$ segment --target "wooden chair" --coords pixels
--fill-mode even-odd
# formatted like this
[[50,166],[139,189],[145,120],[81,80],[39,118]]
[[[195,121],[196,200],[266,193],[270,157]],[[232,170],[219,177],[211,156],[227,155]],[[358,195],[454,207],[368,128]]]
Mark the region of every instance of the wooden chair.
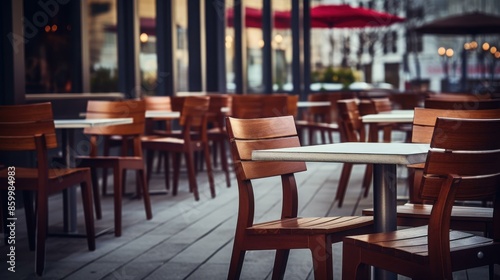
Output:
[[[488,110],[455,110],[415,108],[414,115],[412,143],[430,143],[432,138],[437,118],[440,117],[457,118],[478,119],[491,119],[500,118],[500,109]],[[426,203],[420,195],[421,191],[421,181],[424,164],[409,165],[409,201],[402,205],[397,205],[397,222],[399,226],[421,226],[427,224],[429,220],[432,208],[432,204]],[[486,233],[490,230],[493,223],[493,209],[485,207],[457,206],[456,204],[453,208],[451,219],[451,227],[460,230],[478,230]],[[363,215],[373,215],[373,208],[362,210]]]
[[[438,117],[423,173],[421,196],[434,202],[428,225],[391,232],[346,237],[343,241],[343,279],[369,279],[370,265],[415,279],[452,279],[452,272],[469,268],[500,263],[500,140],[500,119],[483,120],[443,118]],[[489,234],[490,238],[475,235],[469,232],[450,231],[450,218],[455,200],[482,200],[485,199],[494,199],[493,226]]]
[[[249,250],[276,250],[273,274],[273,279],[283,279],[289,252],[290,249],[306,248],[311,250],[313,261],[315,279],[333,279],[332,243],[337,242],[344,236],[354,232],[371,232],[373,228],[373,220],[362,217],[297,217],[298,207],[298,195],[294,172],[306,171],[306,164],[302,162],[251,161],[251,150],[300,146],[293,117],[289,116],[267,118],[245,119],[227,118],[227,126],[239,190],[239,203],[238,218],[230,266],[228,275],[228,279],[239,279],[244,260],[245,252]],[[253,192],[252,180],[272,176],[281,177],[283,195],[281,219],[269,221],[254,224],[254,212],[255,204]]]
[[228,146],[228,141],[227,132],[225,128],[225,117],[229,114],[226,112],[222,112],[226,109],[231,108],[232,96],[228,94],[208,94],[210,101],[207,118],[207,122],[209,127],[207,131],[208,139],[212,145],[212,158],[214,167],[217,167],[218,163],[218,158],[220,159],[222,170],[225,174],[227,188],[231,186],[229,170],[227,150]]
[[288,100],[286,95],[271,95],[254,94],[250,95],[233,95],[232,100],[231,112],[231,116],[238,118],[256,118],[280,116],[289,115],[292,113],[288,111]]
[[[152,218],[152,212],[148,188],[146,180],[144,162],[142,154],[141,141],[141,135],[143,135],[145,127],[145,105],[143,100],[111,101],[88,101],[87,108],[86,118],[133,118],[133,123],[129,124],[101,127],[97,127],[85,128],[84,133],[90,137],[91,149],[88,156],[82,156],[76,157],[80,167],[90,167],[92,171],[93,185],[96,215],[99,220],[102,216],[102,212],[96,172],[96,168],[112,168],[114,183],[113,187],[114,195],[114,218],[115,236],[121,236],[122,232],[122,199],[125,174],[126,170],[136,170],[136,175],[137,183],[136,188],[139,198],[142,192],[146,214],[148,220]],[[98,145],[100,137],[119,136],[122,140],[122,151],[120,155],[115,156],[98,154]],[[128,155],[129,148],[131,148],[131,155]],[[133,147],[128,147],[131,142]]]
[[[18,151],[33,151],[36,156],[37,167],[33,168],[28,168],[17,166],[0,169],[1,191],[8,191],[8,195],[12,196],[12,187],[23,192],[25,212],[30,249],[35,251],[35,270],[37,275],[41,276],[44,270],[45,262],[45,243],[47,235],[48,215],[48,197],[54,194],[79,184],[81,189],[88,247],[90,251],[95,251],[95,241],[94,218],[92,209],[91,176],[90,168],[72,168],[50,169],[48,163],[48,150],[57,148],[57,139],[54,126],[52,108],[51,103],[38,103],[40,104],[0,106],[0,150],[14,153]],[[36,193],[35,208],[33,210],[33,203],[31,193]],[[8,214],[6,205],[4,204],[2,213]],[[4,220],[4,233],[7,233],[6,224]],[[4,219],[9,215],[5,215]]]
[[[357,101],[354,99],[346,99],[337,101],[338,111],[338,121],[342,142],[366,142],[366,137],[365,126],[363,124],[359,113]],[[335,201],[338,201],[338,206],[342,207],[349,180],[353,165],[352,163],[343,163],[342,172],[339,181],[336,194]],[[366,198],[371,182],[373,165],[368,164],[365,173],[362,185],[362,190],[364,190],[364,195]]]
[[142,146],[146,151],[160,151],[172,154],[172,159],[174,172],[173,183],[173,195],[177,195],[180,166],[181,159],[180,155],[184,153],[188,174],[189,188],[193,193],[196,201],[200,200],[196,177],[196,173],[194,159],[194,153],[198,151],[204,152],[205,161],[211,194],[212,198],[215,197],[215,189],[210,156],[207,132],[207,114],[210,100],[210,96],[190,96],[184,97],[172,98],[172,106],[182,106],[181,116],[179,122],[182,128],[181,132],[178,137],[174,135],[167,137],[163,137],[147,139],[143,139]]
[[[160,135],[165,136],[172,130],[172,119],[158,118],[146,118],[145,129],[145,135],[141,137],[152,137]],[[147,110],[154,111],[172,111],[170,103],[170,96],[145,96],[143,99]],[[109,155],[111,147],[121,147],[126,150],[128,145],[124,145],[121,135],[113,135],[104,138],[104,150],[103,155]],[[107,168],[102,168],[102,194],[107,195],[108,170]],[[147,181],[149,181],[151,177],[152,165],[152,156],[151,158],[151,162],[147,162]],[[157,172],[160,172],[162,157],[161,153],[158,157]],[[168,160],[164,159],[165,169],[169,169]],[[165,189],[169,190],[169,185],[167,184]],[[122,153],[126,153],[124,150]]]

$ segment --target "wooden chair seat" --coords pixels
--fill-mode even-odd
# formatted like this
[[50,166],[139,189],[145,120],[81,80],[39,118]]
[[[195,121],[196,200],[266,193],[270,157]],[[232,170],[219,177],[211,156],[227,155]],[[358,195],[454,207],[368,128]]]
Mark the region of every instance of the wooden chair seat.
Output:
[[[454,206],[451,213],[451,228],[463,230],[467,230],[484,232],[488,232],[493,223],[493,209],[486,207]],[[405,204],[397,206],[397,224],[400,226],[420,226],[428,224],[433,205],[421,204],[405,203]],[[373,216],[373,208],[368,209],[363,209],[362,215]]]
[[[342,216],[340,217],[308,217],[286,218],[279,220],[275,220],[262,223],[258,223],[246,229],[248,234],[281,235],[312,235],[341,233],[340,238],[346,235],[345,230],[354,230],[364,226],[369,226],[373,224],[373,219],[361,216]],[[341,241],[337,238],[333,238],[334,242]]]
[[[70,168],[72,169],[64,168],[59,169],[48,169],[48,180],[60,180],[65,177],[85,171],[85,168]],[[38,170],[33,168],[16,167],[16,175],[19,176],[19,180],[16,177],[16,181],[22,181],[23,180],[28,179],[30,180],[34,178],[38,178]],[[7,177],[7,169],[0,169],[0,177]],[[36,186],[33,186],[33,189],[36,189]]]
[[[344,246],[351,249],[351,244],[357,247],[367,249],[370,253],[363,257],[369,259],[371,264],[375,266],[383,266],[387,263],[393,263],[390,271],[407,276],[410,270],[414,279],[437,279],[431,277],[428,270],[424,270],[419,273],[418,270],[428,265],[429,259],[429,252],[427,242],[428,230],[428,226],[420,226],[422,227],[409,228],[387,233],[379,233],[364,235],[350,236],[343,241]],[[500,249],[500,244],[492,245],[494,244],[492,239],[460,231],[451,230],[449,234],[452,269],[454,271],[462,270],[470,267],[472,262],[476,266],[489,265],[488,261],[482,262],[477,253],[481,252],[485,255],[493,256],[497,254]],[[348,263],[350,259],[343,259],[343,263]],[[464,260],[469,263],[464,265]],[[354,251],[353,254],[360,251]]]

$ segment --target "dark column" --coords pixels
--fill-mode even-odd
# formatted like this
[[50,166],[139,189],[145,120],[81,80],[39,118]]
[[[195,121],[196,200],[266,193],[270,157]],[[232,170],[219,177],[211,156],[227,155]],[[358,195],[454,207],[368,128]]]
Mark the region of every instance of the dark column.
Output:
[[138,72],[138,60],[139,46],[138,39],[139,35],[138,28],[138,20],[136,14],[137,9],[135,0],[121,0],[117,2],[118,18],[118,51],[119,85],[119,90],[128,98],[133,98],[140,97],[140,84]]
[[25,37],[23,25],[23,1],[13,0],[3,1],[0,11],[0,55],[2,60],[0,68],[0,105],[24,104],[25,100],[25,69],[24,48],[25,40],[30,39]]
[[235,79],[236,93],[239,94],[245,93],[247,88],[246,85],[246,45],[243,39],[244,27],[243,21],[244,15],[244,6],[241,1],[235,1],[234,6],[234,17],[233,21],[234,31],[234,50],[235,54],[234,59],[234,69]]
[[71,15],[71,60],[70,64],[72,92],[82,93],[83,92],[90,92],[89,74],[89,58],[87,34],[82,32],[82,15],[85,11],[83,6],[82,0],[70,1],[71,9],[70,7]]
[[263,50],[263,64],[262,62],[263,70],[263,86],[265,94],[271,94],[273,91],[273,80],[272,71],[273,67],[272,42],[272,35],[273,19],[272,6],[271,1],[267,0],[263,0],[262,23],[262,28],[264,45]]
[[226,92],[225,63],[225,6],[224,1],[212,0],[205,3],[205,23],[206,45],[206,68],[205,72],[206,76],[206,91],[211,92]]
[[311,75],[311,58],[310,35],[311,31],[310,10],[310,0],[303,0],[303,50],[303,85],[304,87],[302,93],[299,97],[303,101],[307,100],[307,97],[310,91]]
[[304,86],[303,51],[302,53],[304,43],[303,38],[303,5],[301,0],[292,0],[292,64],[293,93],[299,95],[299,99],[305,100],[304,91]]
[[157,16],[156,14],[157,58],[158,69],[157,80],[157,95],[164,96],[173,96],[175,91],[175,79],[174,70],[175,64],[173,51],[176,45],[176,33],[172,31],[175,29],[174,23],[175,15],[171,0],[156,0]]
[[201,10],[200,5],[200,0],[188,0],[188,58],[189,62],[188,75],[189,83],[188,85],[189,91],[203,91],[202,78],[201,53],[201,37],[200,14]]

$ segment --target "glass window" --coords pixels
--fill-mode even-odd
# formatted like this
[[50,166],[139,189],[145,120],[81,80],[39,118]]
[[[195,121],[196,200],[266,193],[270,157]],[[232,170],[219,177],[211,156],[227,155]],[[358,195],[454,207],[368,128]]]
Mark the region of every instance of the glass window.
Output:
[[291,20],[285,21],[286,18],[291,19],[291,1],[279,0],[273,0],[272,6],[274,11],[273,14],[274,25],[272,37],[273,59],[273,91],[283,92],[284,91],[293,91],[292,72],[292,45],[291,24],[282,24],[285,22],[291,23]]
[[[261,27],[253,26],[246,26],[244,36],[246,40],[247,66],[247,92],[263,92],[263,53],[262,48],[264,45],[262,28]],[[245,9],[254,9],[262,14],[262,1],[245,1]],[[245,20],[246,25],[252,25],[249,20]],[[249,10],[246,10],[246,17],[249,18]],[[257,22],[258,25],[260,18],[254,18]]]
[[88,6],[89,15],[88,16],[88,29],[89,34],[88,38],[90,63],[90,88],[91,92],[118,92],[118,64],[117,41],[117,19],[116,0],[90,0],[85,2]]
[[32,0],[24,0],[24,13],[25,37],[27,38],[25,46],[25,63],[26,93],[67,93],[72,91],[71,76],[71,31],[71,9],[70,5],[56,3],[57,7],[57,13],[55,7],[50,8],[42,7],[38,1]]

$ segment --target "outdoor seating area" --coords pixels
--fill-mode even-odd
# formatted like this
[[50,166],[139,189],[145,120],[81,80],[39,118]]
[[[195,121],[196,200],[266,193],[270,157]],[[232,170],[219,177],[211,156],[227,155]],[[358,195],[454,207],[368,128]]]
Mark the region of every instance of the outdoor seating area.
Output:
[[414,279],[500,279],[500,6],[495,1],[299,0],[284,1],[188,0],[3,0],[0,25],[2,66],[0,70],[0,247],[0,279],[16,280],[209,279],[399,280]]

